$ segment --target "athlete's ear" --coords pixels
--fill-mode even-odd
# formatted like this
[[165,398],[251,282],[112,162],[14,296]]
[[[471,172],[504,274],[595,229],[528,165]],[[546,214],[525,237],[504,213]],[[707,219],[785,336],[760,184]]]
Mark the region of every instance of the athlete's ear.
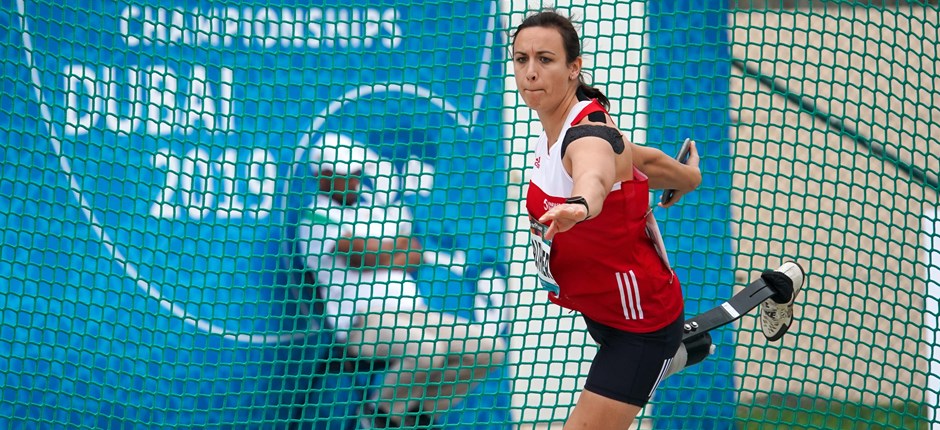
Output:
[[580,77],[582,69],[583,61],[581,56],[577,56],[576,59],[569,64],[569,80],[578,80]]

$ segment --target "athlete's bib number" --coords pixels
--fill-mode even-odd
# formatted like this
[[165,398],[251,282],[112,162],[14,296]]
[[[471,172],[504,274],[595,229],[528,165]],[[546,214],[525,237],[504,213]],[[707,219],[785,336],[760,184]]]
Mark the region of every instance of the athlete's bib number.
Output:
[[538,273],[539,281],[541,288],[558,295],[560,290],[550,270],[550,258],[552,241],[543,238],[544,234],[548,227],[543,224],[530,219],[530,242],[534,260]]

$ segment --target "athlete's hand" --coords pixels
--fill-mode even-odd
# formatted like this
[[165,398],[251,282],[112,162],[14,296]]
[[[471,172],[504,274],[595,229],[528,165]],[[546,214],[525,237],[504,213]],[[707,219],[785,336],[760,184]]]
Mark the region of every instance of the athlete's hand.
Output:
[[688,157],[684,164],[680,164],[678,168],[681,169],[684,180],[679,182],[683,185],[673,189],[664,191],[664,194],[659,206],[663,208],[667,208],[674,205],[685,195],[695,190],[702,183],[702,174],[700,168],[700,156],[697,149],[696,143],[693,141],[690,146]]
[[587,209],[584,205],[575,203],[576,204],[561,204],[554,207],[549,210],[539,218],[539,222],[543,224],[550,224],[543,237],[547,240],[552,240],[556,234],[570,230],[576,224],[585,220],[588,214]]

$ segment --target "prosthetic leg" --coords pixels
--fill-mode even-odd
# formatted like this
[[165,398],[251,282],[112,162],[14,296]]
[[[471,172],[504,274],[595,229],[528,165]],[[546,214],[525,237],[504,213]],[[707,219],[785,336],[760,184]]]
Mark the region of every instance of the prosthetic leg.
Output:
[[[747,287],[719,306],[686,320],[683,327],[684,331],[683,340],[665,376],[676,373],[687,367],[701,362],[715,350],[709,331],[736,321],[744,315],[768,301],[777,306],[791,306],[803,283],[804,272],[796,263],[789,262],[776,271],[767,271],[761,277],[750,283]],[[780,330],[785,333],[792,321],[792,312],[787,315],[790,319]],[[784,334],[780,332],[777,336],[767,338],[771,340],[778,340]]]

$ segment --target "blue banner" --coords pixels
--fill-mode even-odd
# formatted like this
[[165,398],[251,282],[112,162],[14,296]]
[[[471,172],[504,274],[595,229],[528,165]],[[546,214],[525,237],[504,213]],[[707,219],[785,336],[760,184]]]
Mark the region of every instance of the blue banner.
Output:
[[[421,268],[416,279],[433,306],[497,326],[506,322],[485,299],[487,291],[505,286],[505,257],[500,255],[506,165],[499,142],[503,52],[495,28],[496,2],[464,1],[403,6],[392,1],[344,2],[241,1],[236,4],[184,0],[135,2],[73,1],[67,5],[19,0],[0,9],[0,47],[3,51],[0,132],[0,229],[0,357],[1,377],[0,426],[7,428],[286,428],[299,419],[304,427],[341,428],[353,414],[364,383],[342,375],[316,375],[325,337],[291,265],[289,225],[314,190],[296,184],[308,165],[308,146],[323,133],[346,132],[367,145],[377,167],[368,185],[371,204],[404,207],[412,214],[415,233],[441,261]],[[510,421],[508,381],[497,374],[445,419],[472,428],[505,428]],[[306,404],[308,386],[323,390],[322,404]]]

